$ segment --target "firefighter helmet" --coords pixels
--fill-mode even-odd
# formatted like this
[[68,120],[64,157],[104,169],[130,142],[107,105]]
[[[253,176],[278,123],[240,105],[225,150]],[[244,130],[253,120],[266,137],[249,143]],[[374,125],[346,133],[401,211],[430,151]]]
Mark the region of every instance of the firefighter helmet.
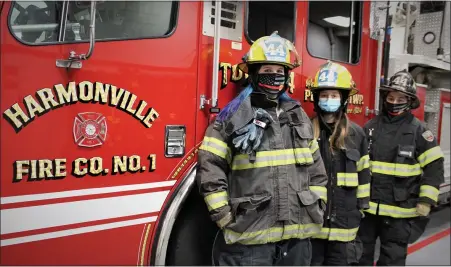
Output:
[[355,82],[353,81],[351,73],[347,69],[347,68],[337,63],[329,61],[322,65],[316,74],[314,80],[313,86],[311,87],[312,93],[315,93],[325,89],[335,90],[344,90],[349,92],[348,97],[354,95],[358,93],[358,89],[356,89]]
[[[279,36],[276,30],[269,36],[265,36],[258,39],[254,42],[250,48],[248,53],[243,57],[243,63],[238,64],[238,68],[244,72],[248,74],[248,65],[255,64],[272,64],[281,65],[291,70],[299,66],[300,66],[300,59],[298,54],[293,44],[288,40]],[[292,62],[291,60],[295,60]]]
[[416,94],[416,84],[413,78],[409,72],[403,70],[396,73],[392,76],[390,78],[387,85],[382,85],[380,88],[381,92],[397,91],[403,93],[408,96],[413,100],[410,106],[411,109],[415,109],[419,107],[420,103],[419,99]]

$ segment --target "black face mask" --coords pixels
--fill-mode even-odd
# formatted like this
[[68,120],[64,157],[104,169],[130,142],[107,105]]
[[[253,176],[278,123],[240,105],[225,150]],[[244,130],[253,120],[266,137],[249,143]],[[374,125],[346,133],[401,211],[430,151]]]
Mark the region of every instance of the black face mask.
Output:
[[257,84],[260,90],[267,94],[268,98],[272,99],[276,99],[277,98],[284,93],[286,89],[285,82],[285,75],[283,74],[273,73],[265,74],[267,73],[263,74],[258,74],[258,79]]
[[409,103],[397,104],[393,104],[386,101],[385,100],[384,104],[387,111],[392,115],[396,115],[400,114],[400,112],[407,110],[409,106]]

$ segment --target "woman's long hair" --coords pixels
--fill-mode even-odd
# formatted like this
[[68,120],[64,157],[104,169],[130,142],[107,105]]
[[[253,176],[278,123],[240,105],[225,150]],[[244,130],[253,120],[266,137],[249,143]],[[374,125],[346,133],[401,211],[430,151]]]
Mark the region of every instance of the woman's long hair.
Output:
[[[236,97],[225,106],[220,112],[217,117],[218,122],[223,122],[229,118],[237,111],[239,107],[246,98],[250,96],[250,94],[254,91],[253,87],[249,84],[248,86],[243,89],[237,97]],[[297,101],[291,98],[288,94],[284,93],[279,97],[279,101],[281,102],[288,101],[293,101],[297,102]]]
[[[331,151],[343,149],[346,149],[345,139],[349,132],[349,120],[347,115],[346,115],[344,109],[336,115],[336,119],[333,126],[333,130],[329,140],[330,146]],[[314,134],[314,138],[317,139],[319,138],[321,130],[320,123],[320,119],[317,115],[312,121]]]

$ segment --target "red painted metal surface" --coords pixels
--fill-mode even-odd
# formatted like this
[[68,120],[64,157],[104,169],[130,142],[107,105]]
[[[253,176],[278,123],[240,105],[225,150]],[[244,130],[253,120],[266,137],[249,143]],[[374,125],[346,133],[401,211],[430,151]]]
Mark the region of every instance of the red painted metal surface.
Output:
[[[58,108],[38,117],[17,134],[3,118],[0,125],[1,143],[1,176],[0,191],[2,197],[155,182],[182,178],[188,167],[196,160],[195,145],[201,141],[210,119],[209,106],[200,111],[200,94],[211,98],[213,38],[202,35],[202,2],[192,2],[180,1],[177,27],[173,35],[167,38],[104,42],[96,42],[93,56],[83,63],[82,69],[68,71],[55,67],[55,60],[67,58],[69,51],[87,51],[89,43],[39,46],[29,46],[19,43],[10,33],[7,26],[7,15],[11,2],[5,2],[1,15],[1,62],[0,105],[2,112],[18,101],[23,108],[22,99],[42,88],[51,88],[56,84],[66,85],[71,81],[78,83],[85,81],[107,83],[126,89],[155,109],[159,115],[150,129],[126,112],[107,105],[79,103]],[[144,224],[2,247],[0,261],[1,265],[74,265],[127,265],[148,263],[150,247],[155,237],[154,227],[159,221],[148,224]],[[15,160],[64,158],[71,162],[78,158],[102,157],[104,166],[111,166],[113,156],[126,156],[139,155],[144,161],[149,153],[156,154],[157,162],[155,172],[138,172],[133,174],[75,177],[70,174],[72,166],[68,165],[68,175],[63,179],[13,183],[13,164]],[[363,105],[348,107],[362,111],[349,117],[362,126],[368,119],[364,114],[366,106],[373,109],[377,42],[369,38],[370,2],[363,2],[363,26],[360,62],[354,65],[345,64],[351,72],[363,98]],[[295,90],[291,96],[300,101],[308,114],[312,116],[312,103],[303,100],[306,82],[326,60],[312,57],[306,49],[308,2],[297,2],[296,40],[295,44],[302,59],[303,65],[295,70]],[[72,130],[75,117],[79,112],[99,112],[107,118],[108,131],[105,144],[91,148],[78,147],[74,142]],[[186,155],[184,159],[164,157],[165,125],[186,125]],[[242,41],[242,50],[231,49],[231,40],[221,40],[220,62],[238,64],[250,45],[246,41]],[[227,70],[228,85],[219,91],[219,108],[223,107],[242,89],[231,81],[232,69]],[[180,164],[188,157],[187,164]],[[179,167],[181,173],[174,174]],[[147,203],[135,203],[142,206]]]
[[426,94],[427,86],[425,85],[419,85],[421,84],[417,85],[417,95],[420,100],[420,106],[412,111],[412,114],[416,117],[421,121],[424,121],[424,117],[425,115],[424,110],[424,106],[426,99]]

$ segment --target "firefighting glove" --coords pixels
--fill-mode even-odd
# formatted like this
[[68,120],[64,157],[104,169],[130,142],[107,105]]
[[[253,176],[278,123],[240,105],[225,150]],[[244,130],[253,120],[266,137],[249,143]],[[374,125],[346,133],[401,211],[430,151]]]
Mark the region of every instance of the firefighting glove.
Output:
[[264,109],[258,108],[254,115],[254,119],[252,122],[240,129],[235,132],[236,136],[232,141],[236,149],[245,154],[250,154],[258,148],[261,143],[261,139],[263,135],[265,129],[269,123],[273,121],[272,117]]
[[428,216],[430,212],[431,208],[431,205],[427,203],[421,203],[421,202],[417,204],[416,209],[416,213],[420,216]]
[[255,140],[256,134],[257,134],[256,130],[257,126],[255,124],[251,123],[240,129],[235,132],[238,136],[233,139],[232,142],[237,150],[245,154],[250,154],[252,147],[250,143],[250,139]]
[[222,218],[216,221],[217,226],[221,229],[222,229],[231,223],[233,218],[231,212],[227,212]]
[[271,122],[274,122],[274,120],[268,112],[263,109],[260,108],[256,110],[254,118],[254,124],[258,125],[256,132],[256,137],[254,140],[250,139],[253,143],[252,150],[254,151],[260,146],[264,131],[268,126]]

